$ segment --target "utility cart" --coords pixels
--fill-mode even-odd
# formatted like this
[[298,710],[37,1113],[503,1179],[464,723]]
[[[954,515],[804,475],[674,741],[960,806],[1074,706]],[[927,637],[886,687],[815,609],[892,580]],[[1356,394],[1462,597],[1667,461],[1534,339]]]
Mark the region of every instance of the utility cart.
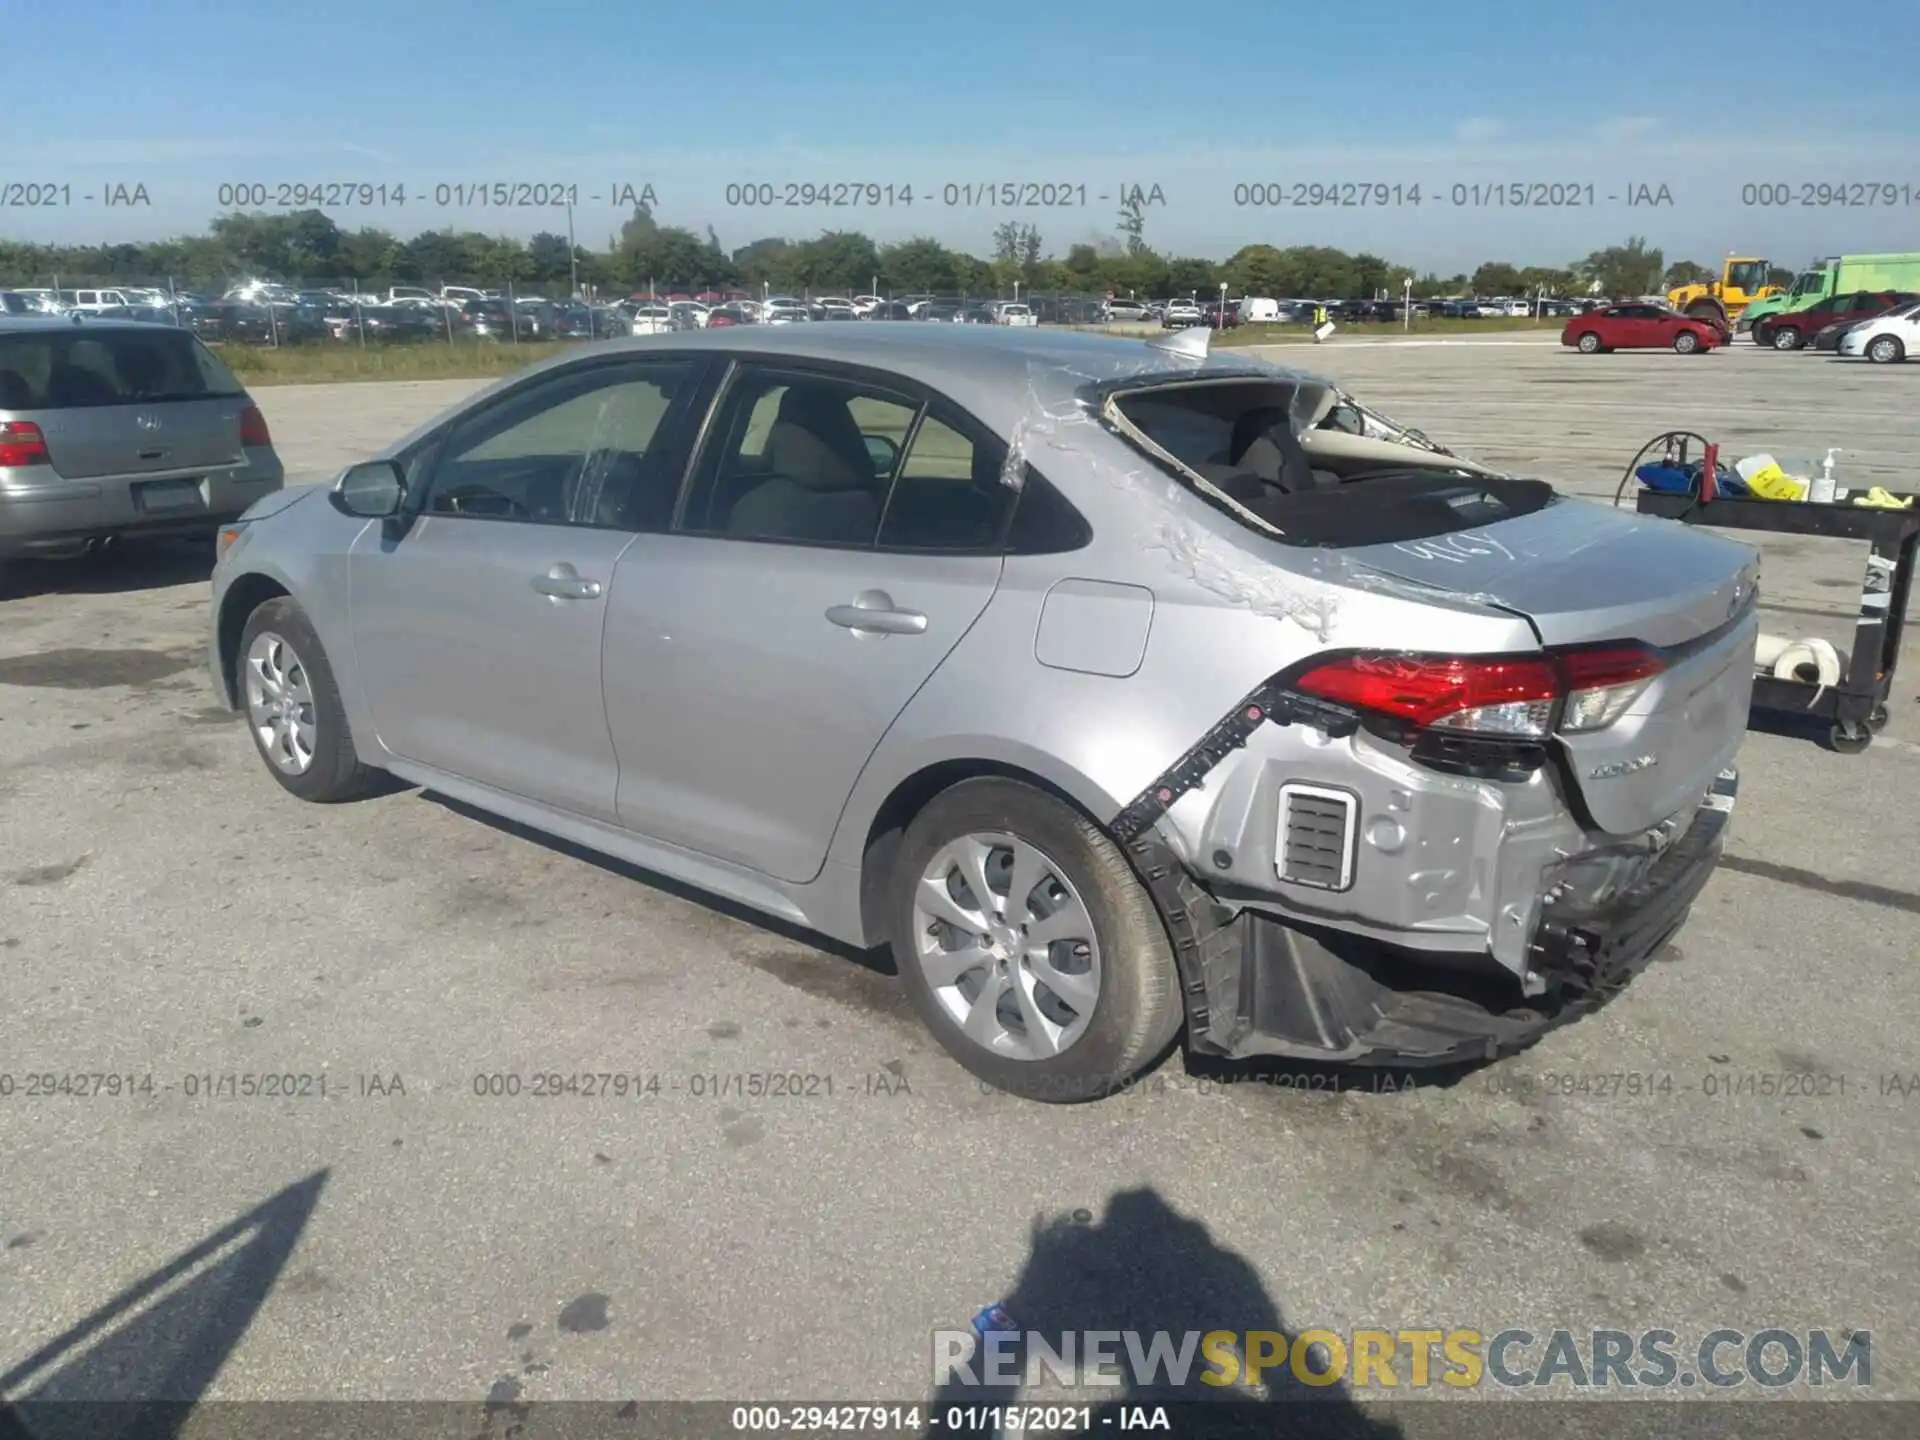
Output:
[[1753,703],[1760,708],[1828,721],[1830,746],[1847,755],[1863,751],[1887,721],[1887,702],[1898,657],[1920,533],[1920,503],[1913,508],[1887,508],[1788,500],[1716,498],[1648,489],[1638,494],[1637,511],[1691,524],[1741,530],[1862,540],[1870,545],[1850,659],[1837,685],[1827,686],[1762,674],[1755,679]]

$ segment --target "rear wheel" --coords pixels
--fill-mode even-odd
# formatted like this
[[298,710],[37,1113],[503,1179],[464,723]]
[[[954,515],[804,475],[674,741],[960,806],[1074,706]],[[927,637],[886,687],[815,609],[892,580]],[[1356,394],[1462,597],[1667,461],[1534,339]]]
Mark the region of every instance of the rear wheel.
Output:
[[250,616],[241,636],[237,680],[251,736],[271,775],[290,793],[314,803],[331,803],[363,797],[377,787],[382,773],[359,762],[329,663],[308,618],[296,602],[284,596],[263,603]]
[[1697,333],[1691,330],[1682,330],[1676,334],[1673,340],[1672,347],[1678,354],[1690,354],[1700,349],[1701,342]]
[[1802,337],[1800,330],[1793,326],[1781,326],[1771,330],[1769,342],[1777,351],[1793,351],[1801,347]]
[[1589,331],[1581,334],[1576,341],[1576,346],[1581,353],[1588,354],[1600,353],[1602,347],[1599,335],[1595,332]]
[[1874,363],[1894,363],[1904,359],[1904,346],[1897,337],[1890,335],[1882,335],[1872,340],[1866,348],[1867,357]]
[[1177,1036],[1183,1016],[1174,958],[1164,925],[1121,849],[1093,823],[1058,799],[1025,784],[993,777],[963,782],[936,797],[906,829],[890,876],[890,926],[895,960],[915,1010],[945,1049],[985,1083],[1029,1098],[1067,1104],[1112,1094],[1159,1058]]

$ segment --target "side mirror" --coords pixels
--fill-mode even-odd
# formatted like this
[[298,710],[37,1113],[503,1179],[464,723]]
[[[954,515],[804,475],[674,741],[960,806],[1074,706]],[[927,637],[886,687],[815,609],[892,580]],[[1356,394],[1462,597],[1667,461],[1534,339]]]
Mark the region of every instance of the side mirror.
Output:
[[372,461],[353,466],[346,470],[335,486],[333,497],[338,507],[348,514],[364,518],[387,518],[399,513],[405,494],[404,473],[395,461]]
[[863,437],[877,476],[888,476],[892,474],[900,454],[900,446],[885,436],[866,433]]

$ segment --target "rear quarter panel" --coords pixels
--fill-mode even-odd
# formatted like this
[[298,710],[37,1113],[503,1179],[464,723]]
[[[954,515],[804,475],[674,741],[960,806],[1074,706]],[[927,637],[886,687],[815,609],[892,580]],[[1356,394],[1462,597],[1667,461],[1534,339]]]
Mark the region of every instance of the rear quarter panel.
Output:
[[[1349,567],[1337,551],[1293,548],[1260,538],[1175,486],[1180,502],[1163,506],[1152,496],[1108,512],[1093,545],[1072,554],[1008,558],[998,590],[977,622],[899,716],[867,763],[842,817],[831,859],[857,865],[873,818],[892,791],[920,770],[943,762],[982,760],[1026,770],[1070,795],[1096,822],[1107,824],[1254,690],[1282,669],[1328,649],[1367,648],[1531,649],[1534,636],[1524,620],[1465,598],[1419,594],[1416,587]],[[1074,578],[1145,588],[1153,594],[1144,652],[1137,670],[1123,678],[1040,663],[1035,644],[1049,591]]]

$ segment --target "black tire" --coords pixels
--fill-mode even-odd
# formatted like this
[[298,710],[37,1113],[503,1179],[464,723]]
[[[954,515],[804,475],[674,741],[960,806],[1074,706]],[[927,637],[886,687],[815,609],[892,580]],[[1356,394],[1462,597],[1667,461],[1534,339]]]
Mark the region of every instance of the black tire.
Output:
[[1782,351],[1793,351],[1801,348],[1803,341],[1802,332],[1791,324],[1770,328],[1768,342],[1772,348]]
[[264,602],[250,614],[240,639],[236,663],[236,690],[244,714],[247,702],[247,657],[261,634],[274,633],[291,650],[304,674],[312,701],[315,737],[312,763],[301,773],[289,774],[271,760],[255,726],[249,721],[247,729],[269,774],[294,796],[313,803],[338,803],[361,798],[381,787],[385,773],[359,762],[344,709],[326,654],[307,616],[295,600],[282,596]]
[[1701,343],[1699,335],[1691,330],[1682,330],[1675,335],[1671,346],[1678,354],[1691,354],[1701,349]]
[[[1164,924],[1120,846],[1081,813],[1045,792],[1010,779],[984,778],[965,781],[939,794],[906,828],[887,879],[889,930],[898,971],[917,1014],[942,1047],[986,1086],[1049,1103],[1075,1103],[1106,1097],[1120,1090],[1163,1057],[1179,1033],[1184,1018],[1175,960]],[[1084,1031],[1065,1051],[1046,1059],[1024,1060],[995,1054],[967,1037],[938,1001],[915,955],[915,892],[923,872],[943,846],[964,835],[1007,833],[1040,849],[1085,901],[1101,957],[1100,988]]]
[[1598,332],[1588,331],[1579,335],[1576,340],[1576,347],[1582,354],[1594,354],[1601,353],[1603,349]]
[[1894,363],[1904,360],[1905,356],[1904,346],[1897,336],[1883,335],[1874,338],[1866,347],[1866,355],[1871,363]]

